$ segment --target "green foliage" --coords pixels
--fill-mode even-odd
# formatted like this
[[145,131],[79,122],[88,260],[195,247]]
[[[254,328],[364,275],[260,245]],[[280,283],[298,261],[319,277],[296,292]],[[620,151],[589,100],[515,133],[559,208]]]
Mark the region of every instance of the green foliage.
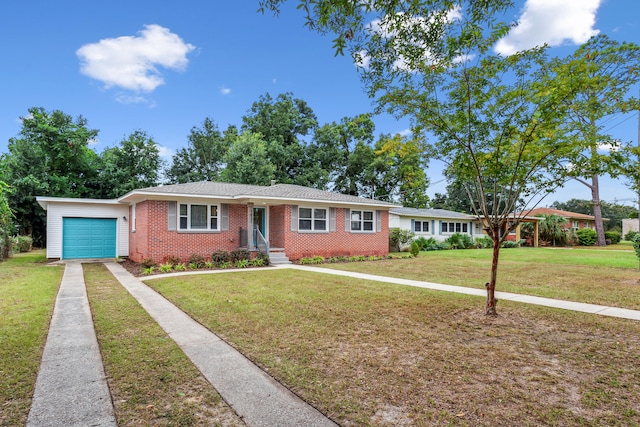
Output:
[[640,233],[637,233],[633,238],[632,243],[636,254],[639,260],[639,269],[640,267]]
[[4,172],[4,179],[12,191],[6,195],[21,234],[32,235],[35,245],[44,247],[46,217],[45,213],[35,200],[35,196],[78,197],[94,197],[101,192],[101,185],[98,180],[98,168],[100,161],[98,155],[88,147],[97,137],[99,131],[87,128],[87,122],[82,116],[75,120],[58,110],[49,113],[42,108],[30,108],[27,115],[21,118],[22,128],[18,136],[9,140],[7,154],[3,155],[1,168]]
[[254,261],[259,260],[260,260],[262,266],[267,266],[270,264],[269,255],[266,253],[261,251],[259,252],[258,252],[254,260]]
[[418,255],[420,251],[419,245],[414,240],[411,245],[410,253],[414,256],[414,257]]
[[484,236],[482,237],[478,237],[475,239],[477,244],[480,248],[492,248],[494,243],[492,239],[488,236]]
[[518,241],[511,241],[507,240],[502,243],[501,247],[504,248],[518,248],[526,242],[526,240],[522,239]]
[[611,241],[611,244],[616,244],[620,242],[622,237],[620,232],[616,231],[608,231],[606,232],[605,233],[605,237],[606,239]]
[[631,230],[625,234],[624,239],[624,240],[629,241],[633,241],[636,235],[640,234],[639,233],[635,231]]
[[158,146],[143,130],[136,130],[120,142],[119,146],[105,149],[101,155],[101,168],[99,176],[100,187],[102,191],[101,196],[105,198],[117,198],[135,189],[157,186],[160,182],[160,171],[163,165]]
[[191,270],[196,270],[200,268],[199,264],[194,262],[191,262],[187,264],[187,267]]
[[579,229],[575,232],[580,246],[593,246],[597,240],[597,234],[595,230],[588,228],[584,228],[583,229]]
[[15,237],[14,242],[13,249],[19,253],[23,253],[28,252],[32,250],[32,245],[33,241],[31,237],[27,236],[19,236]]
[[568,220],[558,215],[552,214],[550,215],[540,215],[544,219],[539,222],[539,237],[543,240],[551,243],[555,246],[557,245],[555,244],[564,245],[568,243],[568,235],[565,227]]
[[455,233],[449,237],[444,241],[449,244],[451,249],[466,249],[474,247],[474,243],[473,239],[470,235],[466,234],[459,233]]
[[0,260],[8,257],[12,248],[12,241],[11,237],[14,231],[13,222],[14,214],[9,206],[8,197],[9,189],[7,184],[0,180]]
[[173,264],[169,262],[162,264],[159,266],[159,270],[164,273],[167,273],[172,271],[173,269]]
[[232,267],[233,267],[233,263],[229,261],[224,261],[220,263],[219,266],[222,269],[228,269]]
[[236,267],[239,268],[248,268],[251,262],[249,259],[239,259],[236,263]]
[[257,257],[251,262],[253,267],[258,267],[264,266],[264,259],[262,258]]
[[268,185],[275,176],[276,170],[275,166],[270,161],[267,154],[266,145],[262,135],[258,133],[244,132],[234,141],[224,157],[226,167],[221,173],[221,179],[226,182],[259,185]]
[[223,158],[232,143],[237,137],[237,129],[231,125],[225,132],[224,137],[220,132],[217,125],[209,118],[205,118],[201,128],[193,127],[188,138],[188,147],[179,148],[173,157],[171,166],[167,171],[167,176],[169,183],[184,183],[204,181],[215,181],[220,179],[220,174],[224,165]]
[[208,269],[212,269],[216,267],[216,264],[214,262],[210,261],[205,261],[204,266],[204,267]]
[[205,259],[201,254],[195,254],[195,253],[190,255],[188,260],[189,264],[193,264],[197,267],[195,268],[200,268],[204,267]]
[[305,257],[300,259],[299,262],[301,264],[320,264],[325,262],[325,258],[321,256],[314,256],[312,257]]
[[389,238],[390,246],[396,251],[400,251],[400,248],[412,242],[415,236],[415,233],[409,230],[397,228],[390,229]]
[[155,271],[155,267],[153,266],[149,266],[151,267],[143,267],[141,271],[143,275],[150,275],[154,273]]
[[183,263],[178,263],[173,266],[173,269],[176,271],[185,271],[186,269],[186,265]]

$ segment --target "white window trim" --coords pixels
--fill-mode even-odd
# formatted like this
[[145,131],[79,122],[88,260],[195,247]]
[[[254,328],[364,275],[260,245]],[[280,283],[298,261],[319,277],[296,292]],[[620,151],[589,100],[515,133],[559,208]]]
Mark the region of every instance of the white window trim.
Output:
[[[362,233],[369,234],[376,233],[376,211],[366,210],[356,210],[352,209],[349,214],[349,219],[350,223],[349,228],[351,233]],[[353,230],[353,223],[357,221],[352,220],[354,212],[361,212],[361,218],[358,222],[362,225],[360,230]],[[371,230],[364,230],[364,226],[365,222],[369,222],[373,225]],[[364,215],[365,211],[371,213],[371,220],[365,220]]]
[[131,214],[130,218],[131,226],[131,232],[134,233],[136,232],[136,203],[133,203],[131,207]]
[[[199,202],[188,203],[178,202],[177,206],[176,219],[177,223],[176,228],[178,232],[221,232],[221,208],[220,204],[213,203]],[[207,228],[191,228],[191,207],[194,205],[207,207],[206,222]],[[217,228],[214,229],[210,228],[211,218],[211,207],[215,205],[217,212]],[[187,212],[186,216],[187,220],[187,228],[181,228],[180,220],[185,215],[181,215],[181,205],[187,205]]]
[[[441,224],[440,230],[442,235],[446,235],[458,233],[461,234],[469,234],[469,226],[467,222],[451,221],[440,221],[444,224],[447,224],[447,231],[442,231],[442,226]],[[449,225],[450,225],[453,224],[454,226],[454,230],[457,228],[455,224],[460,224],[460,230],[462,231],[451,231]],[[466,231],[463,231],[463,227],[467,227]]]
[[[298,206],[298,220],[297,228],[299,233],[316,233],[320,234],[325,233],[329,233],[329,209],[322,207]],[[315,223],[316,219],[315,216],[315,210],[324,210],[326,216],[317,220],[324,220],[325,224],[325,230],[315,230]],[[300,224],[301,220],[311,220],[311,230],[301,229]],[[301,219],[300,212],[301,209],[309,209],[311,212],[311,218],[305,217]]]

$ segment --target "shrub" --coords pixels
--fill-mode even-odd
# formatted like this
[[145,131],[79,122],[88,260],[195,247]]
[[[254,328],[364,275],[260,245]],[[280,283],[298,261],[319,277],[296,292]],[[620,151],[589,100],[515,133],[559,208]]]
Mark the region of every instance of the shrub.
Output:
[[493,248],[493,239],[488,236],[484,236],[482,237],[475,238],[477,247],[482,248]]
[[231,251],[230,254],[230,261],[233,262],[237,263],[239,261],[244,260],[249,261],[251,258],[251,253],[246,249],[236,249],[238,250]]
[[198,270],[196,269],[200,268],[198,263],[196,262],[191,262],[189,263],[188,264],[188,268],[191,270]]
[[394,228],[390,230],[389,236],[389,240],[390,246],[393,250],[398,251],[402,249],[402,247],[408,245],[414,238],[415,234],[409,230],[406,230],[398,228]]
[[206,261],[204,265],[204,267],[208,269],[212,269],[216,266],[214,262],[208,261]]
[[624,237],[624,240],[629,241],[633,241],[635,236],[639,233],[635,231],[631,230],[627,232]]
[[260,267],[264,265],[264,259],[262,258],[257,257],[251,262],[254,267]]
[[147,275],[153,274],[155,270],[155,268],[154,266],[150,266],[142,269],[142,274]]
[[451,247],[451,249],[465,249],[473,247],[474,242],[471,236],[467,234],[455,233],[445,240]]
[[219,264],[219,267],[223,269],[228,269],[232,267],[234,265],[229,261],[224,261]]
[[515,248],[519,247],[519,242],[513,241],[504,241],[501,246],[503,248]]
[[183,260],[179,257],[175,256],[168,256],[165,261],[165,262],[174,266],[175,266],[181,263],[182,261]]
[[261,252],[258,252],[254,261],[260,259],[262,263],[261,265],[264,266],[268,266],[270,263],[269,256],[267,253],[263,252],[259,251]]
[[166,273],[171,272],[173,269],[173,265],[170,263],[160,264],[159,268],[161,272]]
[[248,259],[239,259],[236,263],[237,268],[246,268],[249,266],[250,262],[250,260]]
[[595,230],[588,228],[584,228],[576,231],[576,235],[580,246],[593,246],[597,240],[597,233]]
[[637,256],[639,261],[639,269],[640,267],[640,233],[636,233],[636,234],[633,238],[632,243]]
[[218,250],[212,254],[211,258],[214,263],[219,266],[221,264],[225,262],[229,262],[231,261],[231,257],[229,252],[225,250]]
[[154,258],[146,258],[141,261],[141,266],[146,269],[156,266],[156,262],[152,259]]
[[606,239],[611,241],[612,244],[616,244],[620,242],[622,237],[620,232],[616,231],[606,231],[605,233],[605,237]]
[[190,255],[189,260],[188,259],[189,264],[195,264],[197,269],[198,268],[204,267],[205,260],[204,256],[195,253]]
[[27,236],[16,236],[14,244],[14,248],[17,252],[22,253],[28,252],[32,250],[32,244],[33,240],[31,237]]
[[419,245],[415,241],[411,243],[411,248],[410,252],[414,257],[418,255],[420,250]]
[[174,265],[174,270],[177,271],[185,271],[186,269],[186,265],[183,263],[178,263]]
[[366,257],[362,255],[358,255],[360,256],[351,256],[349,259],[350,261],[355,262],[365,261],[366,259]]

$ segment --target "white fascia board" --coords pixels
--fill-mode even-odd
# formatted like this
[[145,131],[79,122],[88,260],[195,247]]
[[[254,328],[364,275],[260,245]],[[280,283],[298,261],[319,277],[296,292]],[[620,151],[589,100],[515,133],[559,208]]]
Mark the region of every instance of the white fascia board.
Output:
[[40,196],[36,196],[36,200],[44,210],[47,210],[49,203],[70,203],[93,204],[97,204],[116,205],[121,204],[118,200],[114,199],[101,199],[79,198],[68,198],[56,197]]

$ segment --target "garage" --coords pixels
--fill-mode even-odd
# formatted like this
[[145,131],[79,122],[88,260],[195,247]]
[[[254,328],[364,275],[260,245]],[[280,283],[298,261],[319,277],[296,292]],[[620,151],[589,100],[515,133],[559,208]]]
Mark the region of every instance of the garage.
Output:
[[84,258],[116,258],[116,219],[90,218],[63,218],[63,259]]

